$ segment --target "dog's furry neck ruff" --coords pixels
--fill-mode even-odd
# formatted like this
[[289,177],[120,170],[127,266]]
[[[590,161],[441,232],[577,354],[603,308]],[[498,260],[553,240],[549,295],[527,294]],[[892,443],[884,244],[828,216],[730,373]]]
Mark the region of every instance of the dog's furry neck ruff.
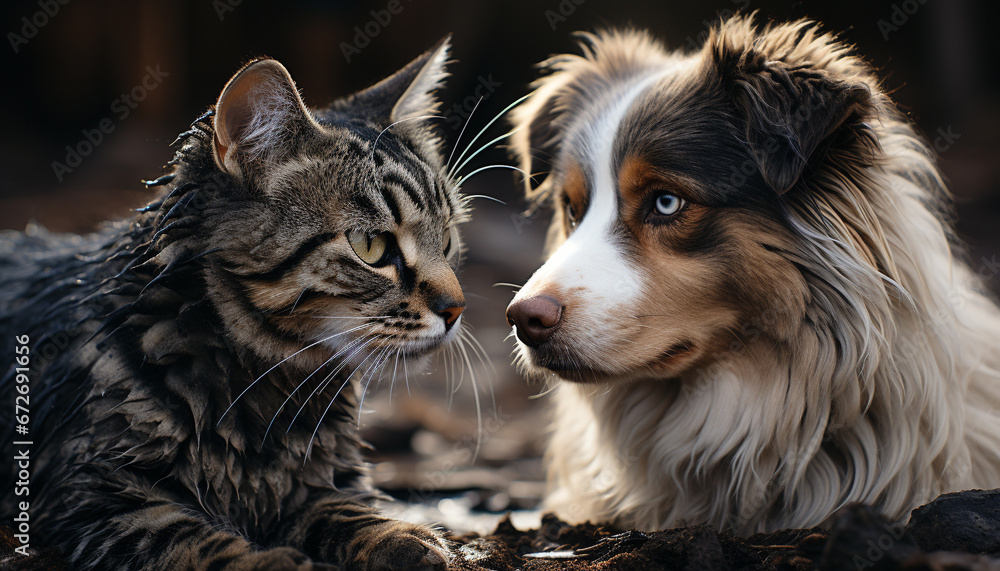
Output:
[[[736,344],[681,378],[599,386],[561,382],[557,390],[554,434],[549,453],[553,490],[548,506],[577,519],[612,520],[623,527],[656,528],[703,522],[742,533],[818,525],[843,504],[856,501],[874,504],[890,518],[905,518],[911,509],[945,491],[1000,485],[1000,313],[973,272],[955,257],[947,220],[942,220],[947,194],[929,150],[885,97],[876,93],[862,148],[829,154],[809,180],[814,187],[787,199],[789,227],[800,237],[782,254],[795,262],[808,285],[806,299],[782,301],[804,305],[800,320],[784,325],[785,335],[775,335],[771,315],[745,325]],[[805,34],[801,42],[832,53],[829,38]]]

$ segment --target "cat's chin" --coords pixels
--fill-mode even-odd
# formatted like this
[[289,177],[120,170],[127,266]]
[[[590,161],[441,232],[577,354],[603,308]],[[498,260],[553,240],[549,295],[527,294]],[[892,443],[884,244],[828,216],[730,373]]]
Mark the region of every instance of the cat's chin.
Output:
[[[433,355],[436,351],[450,342],[456,337],[457,329],[439,334],[410,340],[396,340],[388,344],[373,348],[369,351],[354,351],[347,358],[347,363],[341,368],[364,370],[376,361],[380,361],[382,365],[392,368],[395,361],[400,363],[395,367],[403,367],[401,360],[405,362],[406,369],[411,373],[423,370],[430,362]],[[330,356],[324,356],[311,366],[315,367],[330,363]],[[331,345],[327,348],[338,354],[344,352],[343,347],[336,345]]]
[[421,358],[429,357],[432,353],[452,340],[455,335],[452,331],[442,335],[406,342],[400,345],[400,356],[408,358]]

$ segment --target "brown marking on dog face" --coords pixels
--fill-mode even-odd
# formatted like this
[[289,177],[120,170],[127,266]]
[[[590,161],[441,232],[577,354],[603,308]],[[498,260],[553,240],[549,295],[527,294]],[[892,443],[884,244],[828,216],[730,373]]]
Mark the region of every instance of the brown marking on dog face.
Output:
[[580,222],[586,213],[589,203],[589,192],[587,180],[584,172],[580,164],[572,160],[563,176],[561,186],[562,194],[560,206],[563,226],[567,234]]
[[784,254],[795,250],[794,237],[789,229],[775,220],[740,209],[723,210],[719,222],[724,230],[726,248],[731,251],[725,258],[726,270],[730,276],[727,288],[739,302],[741,309],[741,328],[744,332],[748,330],[774,337],[789,339],[796,335],[803,320],[809,295],[809,287],[801,270]]
[[656,178],[656,173],[652,165],[644,158],[634,155],[630,155],[624,159],[618,173],[618,185],[621,199],[626,202],[636,202],[644,198],[645,191]]
[[[738,350],[749,336],[764,334],[790,335],[801,318],[807,289],[799,271],[778,252],[788,248],[790,238],[783,226],[745,209],[707,206],[690,201],[700,193],[696,183],[678,174],[664,171],[641,156],[628,156],[618,171],[620,221],[626,230],[625,252],[642,276],[645,291],[637,303],[602,316],[598,324],[586,312],[592,303],[586,289],[547,284],[548,293],[564,304],[565,342],[560,350],[565,361],[583,363],[583,370],[556,371],[566,380],[581,381],[650,375],[659,378],[676,375],[711,361],[724,352]],[[656,197],[666,192],[686,199],[685,206],[674,216],[666,217],[653,213]],[[598,327],[602,333],[595,338],[586,331]]]
[[[620,219],[623,224],[637,240],[638,246],[634,254],[640,259],[646,256],[656,256],[671,250],[680,251],[698,249],[699,232],[706,230],[715,209],[693,202],[692,197],[698,196],[695,182],[675,173],[671,173],[659,168],[641,156],[631,155],[624,159],[618,175],[620,210]],[[671,194],[684,200],[685,204],[678,213],[669,217],[655,214],[654,208],[657,197],[664,194]]]
[[655,233],[648,232],[637,236],[636,245],[641,251],[645,287],[639,305],[643,310],[635,317],[642,326],[633,339],[636,366],[660,374],[677,374],[688,368],[701,357],[716,350],[722,337],[738,320],[738,307],[726,296],[725,277],[710,258],[692,256],[674,251],[655,238]]
[[624,200],[638,200],[653,190],[658,189],[674,194],[688,201],[701,202],[700,197],[706,193],[697,180],[689,176],[664,168],[648,158],[640,154],[629,154],[622,161],[618,174],[618,179],[620,195]]
[[[791,238],[785,228],[742,209],[712,208],[689,203],[671,224],[646,224],[642,231],[634,232],[634,247],[645,271],[646,291],[641,305],[649,312],[643,321],[650,331],[641,331],[635,342],[637,356],[649,356],[651,369],[674,374],[735,351],[741,351],[758,336],[787,337],[794,335],[803,317],[808,291],[807,285],[798,269],[778,252],[788,247]],[[689,245],[700,243],[700,247],[691,250]]]

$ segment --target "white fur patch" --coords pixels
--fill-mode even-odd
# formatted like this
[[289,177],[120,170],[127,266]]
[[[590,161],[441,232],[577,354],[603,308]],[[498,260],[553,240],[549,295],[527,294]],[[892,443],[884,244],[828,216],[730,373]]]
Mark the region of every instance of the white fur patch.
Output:
[[599,321],[602,317],[623,307],[630,307],[637,302],[643,291],[641,275],[627,258],[612,234],[618,215],[618,185],[613,171],[614,143],[619,126],[633,104],[646,90],[667,72],[647,77],[629,89],[622,98],[589,127],[586,139],[591,142],[586,154],[590,157],[591,186],[589,207],[582,220],[570,236],[534,274],[516,296],[514,301],[529,298],[552,290],[561,291],[575,290],[587,298],[587,306],[574,308],[574,312],[584,322]]

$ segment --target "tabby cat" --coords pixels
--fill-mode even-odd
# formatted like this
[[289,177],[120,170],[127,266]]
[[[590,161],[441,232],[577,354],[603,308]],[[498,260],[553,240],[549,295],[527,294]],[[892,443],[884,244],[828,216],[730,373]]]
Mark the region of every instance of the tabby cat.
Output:
[[[87,237],[51,235],[44,231],[0,234],[0,328],[4,355],[15,356],[15,336],[29,336],[30,435],[5,434],[4,442],[32,440],[30,496],[14,497],[14,471],[3,470],[3,518],[10,523],[18,501],[30,501],[31,542],[55,544],[77,569],[307,570],[337,564],[346,569],[444,569],[450,560],[447,546],[434,530],[380,516],[357,435],[359,390],[376,380],[410,373],[457,333],[465,301],[456,273],[460,247],[456,226],[465,220],[465,203],[445,171],[438,140],[425,118],[435,111],[449,48],[447,39],[388,79],[320,110],[307,109],[285,67],[270,58],[252,61],[228,82],[215,105],[175,141],[180,145],[167,174],[147,184],[163,191],[134,218]],[[13,366],[0,383],[1,394],[16,394]],[[2,406],[2,430],[13,428],[12,406]]]

